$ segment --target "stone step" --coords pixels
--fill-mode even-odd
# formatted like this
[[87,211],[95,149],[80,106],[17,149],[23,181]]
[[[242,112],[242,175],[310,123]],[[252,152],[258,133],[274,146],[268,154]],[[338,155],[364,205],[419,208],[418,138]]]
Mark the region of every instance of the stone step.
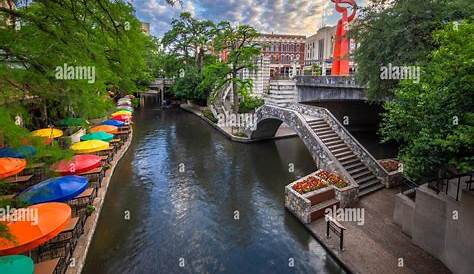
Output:
[[324,125],[313,125],[310,127],[314,130],[321,130],[326,129],[330,129],[332,128],[328,125],[326,124]]
[[314,130],[317,134],[321,136],[323,135],[330,134],[330,133],[333,134],[337,134],[331,129],[325,129],[321,130]]
[[357,167],[350,170],[351,169],[346,168],[346,169],[349,173],[351,176],[361,172],[365,170],[369,170],[368,169],[365,165],[364,166],[361,162],[360,165]]
[[359,185],[363,184],[374,179],[376,179],[376,178],[372,173],[372,175],[364,177],[357,179],[355,179],[356,183]]
[[340,152],[333,155],[337,158],[337,159],[342,158],[353,155],[355,156],[351,150],[346,150],[348,151]]
[[376,185],[371,186],[373,187],[366,188],[359,192],[358,197],[361,197],[376,191],[384,188],[384,185],[380,184],[376,184]]
[[318,134],[319,137],[323,139],[325,138],[332,137],[339,137],[336,133],[332,132],[328,133],[322,134]]
[[307,121],[308,124],[312,126],[323,125],[327,125],[326,121],[322,120],[314,120],[310,121]]
[[341,163],[344,167],[348,165],[351,165],[357,163],[361,163],[360,158],[359,160],[356,156],[354,159],[352,159],[340,161]]
[[348,165],[343,165],[344,167],[347,171],[350,171],[357,168],[361,167],[365,167],[365,166],[362,162],[358,161],[356,163]]
[[344,143],[339,143],[341,144],[330,145],[326,146],[331,150],[333,150],[338,149],[344,147],[350,148]]
[[352,154],[353,155],[348,156],[338,159],[341,163],[343,163],[348,160],[356,159],[359,160],[356,155]]
[[310,222],[312,222],[322,217],[324,217],[326,208],[331,208],[335,205],[337,209],[339,206],[339,201],[338,201],[335,199],[331,199],[315,205],[310,208]]
[[364,182],[363,184],[359,184],[359,191],[360,191],[367,188],[371,187],[377,184],[381,184],[380,180],[376,178],[374,179],[373,179],[369,181]]
[[336,141],[326,142],[325,144],[328,146],[339,144],[345,144],[343,140],[340,139]]
[[337,140],[340,140],[340,137],[339,136],[336,136],[332,137],[325,137],[321,138],[320,136],[320,138],[324,143]]
[[366,170],[353,175],[351,173],[351,175],[356,181],[361,178],[364,178],[371,175],[373,176],[373,174],[370,170],[366,169]]
[[345,146],[343,147],[342,147],[335,149],[330,149],[333,154],[337,154],[338,153],[347,151],[351,151],[349,147]]

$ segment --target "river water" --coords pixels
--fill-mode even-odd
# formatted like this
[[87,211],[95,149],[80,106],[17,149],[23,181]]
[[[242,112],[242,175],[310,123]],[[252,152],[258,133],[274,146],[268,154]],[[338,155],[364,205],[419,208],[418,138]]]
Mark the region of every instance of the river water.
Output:
[[[171,109],[148,108],[135,111],[134,139],[127,153],[118,165],[112,178],[96,231],[87,258],[84,273],[301,273],[343,273],[342,269],[284,207],[284,185],[315,170],[312,158],[299,138],[292,138],[248,144],[231,142],[200,119],[181,110]],[[289,164],[294,164],[294,172],[289,172]]]

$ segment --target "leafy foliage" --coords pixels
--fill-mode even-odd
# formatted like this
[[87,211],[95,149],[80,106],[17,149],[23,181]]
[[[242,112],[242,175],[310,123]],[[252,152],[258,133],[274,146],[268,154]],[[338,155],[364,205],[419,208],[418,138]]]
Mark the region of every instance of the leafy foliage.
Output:
[[385,104],[386,113],[384,115],[381,131],[385,141],[394,140],[402,144],[399,157],[404,165],[404,171],[412,178],[419,179],[436,174],[439,170],[454,169],[461,171],[474,171],[474,76],[474,25],[471,18],[459,24],[450,23],[441,30],[434,33],[433,40],[438,48],[431,53],[425,67],[419,84],[408,81],[402,82],[400,87],[395,90],[395,100]]
[[386,66],[390,63],[399,66],[425,66],[429,60],[429,53],[437,48],[436,42],[433,38],[432,32],[442,27],[447,22],[465,19],[474,13],[474,2],[463,0],[408,1],[402,0],[389,1],[385,0],[376,0],[370,2],[367,7],[361,9],[359,18],[352,31],[355,39],[359,44],[355,54],[355,60],[358,64],[357,77],[360,83],[368,86],[368,93],[370,98],[374,99],[385,96],[391,96],[399,82],[395,80],[380,80],[380,66]]

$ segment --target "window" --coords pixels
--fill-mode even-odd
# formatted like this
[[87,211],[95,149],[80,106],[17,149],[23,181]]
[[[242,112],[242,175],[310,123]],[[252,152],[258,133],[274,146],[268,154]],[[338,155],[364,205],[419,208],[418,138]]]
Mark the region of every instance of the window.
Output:
[[318,42],[318,58],[319,60],[323,60],[324,56],[324,39],[320,39]]

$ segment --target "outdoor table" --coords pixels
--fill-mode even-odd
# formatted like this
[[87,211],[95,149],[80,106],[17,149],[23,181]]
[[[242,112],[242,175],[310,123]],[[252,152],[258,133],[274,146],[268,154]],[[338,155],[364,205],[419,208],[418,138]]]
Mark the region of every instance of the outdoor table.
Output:
[[78,175],[86,177],[89,179],[89,182],[96,181],[101,185],[101,182],[105,174],[104,175],[105,171],[104,168],[102,166],[79,174]]
[[63,242],[65,245],[65,242],[70,242],[72,246],[73,251],[75,247],[79,238],[82,234],[84,229],[85,217],[84,218],[80,217],[73,217],[66,226],[60,233],[60,234],[50,241],[48,244],[53,244]]
[[20,184],[29,182],[33,176],[34,175],[27,175],[23,176],[13,176],[5,179],[4,181],[8,183],[11,183]]
[[67,202],[71,207],[73,211],[73,216],[76,217],[80,215],[81,211],[83,211],[87,206],[92,204],[94,199],[95,199],[97,193],[95,188],[87,188],[86,190],[79,195],[72,199]]
[[34,269],[34,274],[51,274],[55,273],[56,268],[58,267],[60,262],[61,258],[54,258],[54,259],[46,261],[45,261],[35,264]]

